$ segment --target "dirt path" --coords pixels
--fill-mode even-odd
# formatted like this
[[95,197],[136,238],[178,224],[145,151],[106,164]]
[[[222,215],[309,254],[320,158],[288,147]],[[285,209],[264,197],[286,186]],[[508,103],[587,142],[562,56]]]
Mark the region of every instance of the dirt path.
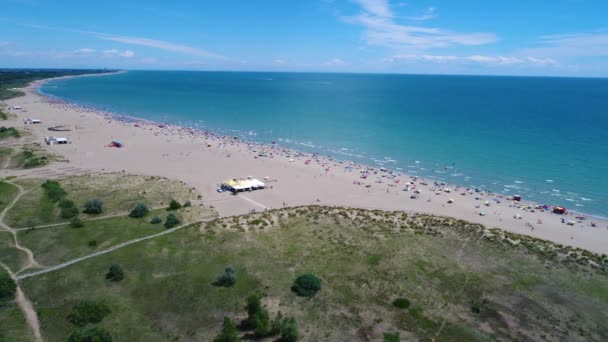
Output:
[[106,249],[81,257],[53,266],[48,267],[44,269],[16,276],[20,280],[59,270],[71,265],[96,257],[109,253],[133,244],[158,237],[169,234],[195,224],[212,221],[216,218],[212,218],[204,220],[186,224],[155,234],[123,242]]
[[40,342],[43,341],[41,334],[39,322],[36,311],[34,310],[33,306],[22,291],[20,286],[18,280],[11,270],[4,264],[0,262],[0,266],[1,266],[7,271],[9,275],[15,282],[17,287],[16,288],[15,302],[20,309],[23,313],[30,328],[34,336],[36,342]]

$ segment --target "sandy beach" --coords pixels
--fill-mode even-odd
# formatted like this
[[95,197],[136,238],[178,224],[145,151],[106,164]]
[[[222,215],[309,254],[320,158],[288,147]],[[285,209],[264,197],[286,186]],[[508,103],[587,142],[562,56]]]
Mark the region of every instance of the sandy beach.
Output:
[[[117,172],[161,176],[180,180],[199,190],[203,195],[202,204],[213,206],[224,217],[275,208],[313,204],[421,212],[453,217],[600,253],[608,253],[608,222],[594,218],[577,219],[578,214],[556,215],[547,210],[534,209],[535,204],[508,200],[505,196],[480,192],[452,185],[442,184],[404,174],[283,148],[277,145],[263,145],[185,128],[144,122],[123,122],[103,113],[49,99],[38,94],[36,89],[42,82],[35,82],[25,89],[25,96],[5,101],[8,106],[22,108],[8,111],[16,116],[3,124],[32,132],[24,142],[40,143],[52,153],[65,158],[69,162],[56,162],[40,169],[20,170],[2,170],[1,176],[46,177],[60,177],[84,173]],[[217,193],[218,184],[233,178],[245,178],[249,176],[266,181],[267,189],[233,195],[229,192]],[[51,135],[65,137],[72,143],[64,145],[44,145],[44,138]],[[23,124],[26,117],[39,119],[43,122],[37,125]],[[47,129],[56,126],[67,126],[71,131],[53,132]],[[124,144],[123,148],[107,147],[115,139]]]

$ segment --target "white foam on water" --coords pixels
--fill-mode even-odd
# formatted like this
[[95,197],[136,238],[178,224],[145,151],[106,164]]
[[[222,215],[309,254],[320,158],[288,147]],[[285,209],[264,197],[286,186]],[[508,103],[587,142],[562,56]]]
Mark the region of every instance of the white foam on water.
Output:
[[554,181],[549,179],[548,180],[544,180],[549,183],[553,183]]
[[583,197],[581,197],[579,198],[583,201],[592,201],[592,199]]

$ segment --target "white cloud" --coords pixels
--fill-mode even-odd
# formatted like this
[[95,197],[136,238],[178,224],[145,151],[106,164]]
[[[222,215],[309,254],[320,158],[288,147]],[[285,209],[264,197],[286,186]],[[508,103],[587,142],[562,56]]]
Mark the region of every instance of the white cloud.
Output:
[[599,32],[562,34],[542,36],[539,42],[540,46],[522,50],[521,54],[540,55],[556,57],[608,57],[608,32],[601,31]]
[[154,48],[174,52],[192,55],[199,57],[213,59],[227,59],[224,56],[206,51],[190,46],[177,44],[165,41],[138,37],[119,36],[96,33],[97,37],[101,39],[126,44],[136,45]]
[[437,28],[406,25],[399,24],[393,19],[394,15],[391,11],[387,0],[355,0],[361,5],[363,12],[358,15],[349,17],[344,17],[343,20],[349,23],[365,26],[364,38],[368,45],[384,46],[403,51],[420,51],[432,48],[446,47],[455,45],[474,46],[487,44],[495,42],[499,39],[495,34],[482,32],[478,33],[461,33],[453,32]]
[[135,54],[133,51],[129,50],[120,51],[116,49],[108,49],[110,50],[105,50],[104,49],[103,54],[111,56],[117,56],[127,58],[131,58],[135,56]]
[[423,21],[433,19],[437,17],[438,17],[438,13],[436,11],[436,7],[429,7],[420,15],[416,16],[408,17],[408,19],[418,21]]
[[93,53],[97,50],[94,49],[88,48],[82,48],[74,51],[77,54],[86,54]]
[[287,64],[287,61],[286,61],[282,59],[275,59],[271,62],[275,65],[277,65],[282,66]]
[[325,66],[329,66],[338,67],[347,65],[348,63],[338,58],[334,58],[334,59],[328,61],[322,64]]
[[549,58],[540,58],[528,56],[526,57],[479,55],[462,56],[446,55],[433,55],[425,54],[421,55],[413,54],[398,54],[384,59],[381,61],[388,63],[411,63],[415,62],[438,63],[459,63],[463,64],[472,63],[490,66],[503,66],[516,65],[540,67],[555,66],[559,65],[556,60]]

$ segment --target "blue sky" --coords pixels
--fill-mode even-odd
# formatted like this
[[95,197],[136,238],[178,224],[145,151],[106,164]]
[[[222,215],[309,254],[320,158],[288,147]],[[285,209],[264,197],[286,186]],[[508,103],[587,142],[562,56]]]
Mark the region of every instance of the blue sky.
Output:
[[432,1],[370,0],[296,0],[146,1],[0,0],[0,67],[52,67],[205,70],[252,70],[462,74],[608,76],[608,0],[436,0]]

